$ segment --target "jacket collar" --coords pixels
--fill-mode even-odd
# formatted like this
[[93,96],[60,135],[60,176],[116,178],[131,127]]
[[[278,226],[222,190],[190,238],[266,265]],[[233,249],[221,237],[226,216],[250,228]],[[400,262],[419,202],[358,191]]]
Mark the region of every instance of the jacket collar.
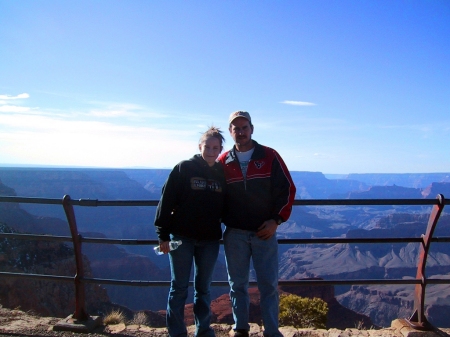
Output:
[[[254,140],[253,141],[254,145],[255,145],[253,154],[252,155],[251,159],[253,160],[262,159],[264,156],[264,150],[263,146],[262,146]],[[228,164],[233,161],[238,161],[235,151],[236,151],[236,147],[234,145],[233,147],[228,153],[225,160],[225,164]]]
[[196,154],[190,159],[194,162],[201,166],[209,169],[213,169],[217,170],[220,166],[221,165],[217,162],[216,161],[212,167],[211,168],[208,164],[203,158],[201,155],[202,154]]

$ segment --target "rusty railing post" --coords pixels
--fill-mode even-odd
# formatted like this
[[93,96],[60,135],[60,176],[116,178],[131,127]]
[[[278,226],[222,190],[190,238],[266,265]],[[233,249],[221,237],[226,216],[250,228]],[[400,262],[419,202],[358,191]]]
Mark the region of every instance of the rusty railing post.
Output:
[[86,313],[85,306],[85,289],[84,285],[81,281],[84,277],[84,272],[82,256],[81,249],[81,237],[78,231],[73,207],[70,203],[71,198],[68,194],[63,197],[63,206],[68,222],[72,238],[73,245],[75,254],[76,270],[76,274],[74,279],[75,283],[75,311],[73,315],[73,318],[80,321],[85,321],[89,319],[89,315]]
[[434,205],[428,221],[427,229],[425,235],[422,234],[422,241],[420,249],[416,278],[422,281],[420,284],[416,284],[414,295],[414,311],[410,318],[406,320],[414,329],[421,330],[432,330],[433,328],[426,318],[424,313],[425,301],[425,294],[426,280],[425,271],[427,259],[434,231],[442,211],[445,205],[445,200],[443,194],[438,194],[436,198],[438,199],[438,204]]

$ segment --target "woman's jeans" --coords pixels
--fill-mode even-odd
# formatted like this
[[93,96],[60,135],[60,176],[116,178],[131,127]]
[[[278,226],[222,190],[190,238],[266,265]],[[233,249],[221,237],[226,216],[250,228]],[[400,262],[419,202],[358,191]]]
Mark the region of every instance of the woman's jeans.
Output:
[[230,296],[235,324],[234,329],[240,329],[249,330],[249,297],[248,290],[250,263],[251,258],[256,274],[258,287],[260,294],[260,304],[264,329],[264,336],[276,337],[283,337],[278,328],[279,301],[278,290],[278,243],[275,235],[267,240],[260,239],[256,236],[256,232],[236,229],[226,227],[224,234],[224,245],[230,288]]
[[187,297],[192,264],[194,261],[194,314],[196,329],[195,336],[202,336],[211,337],[215,336],[214,331],[210,326],[211,313],[210,308],[210,285],[219,250],[220,241],[200,240],[196,240],[178,236],[173,236],[173,240],[182,240],[182,244],[176,249],[170,252],[169,256],[171,272],[171,287],[169,292],[167,310],[166,321],[169,334],[172,337],[187,336],[187,330],[184,321],[184,310]]

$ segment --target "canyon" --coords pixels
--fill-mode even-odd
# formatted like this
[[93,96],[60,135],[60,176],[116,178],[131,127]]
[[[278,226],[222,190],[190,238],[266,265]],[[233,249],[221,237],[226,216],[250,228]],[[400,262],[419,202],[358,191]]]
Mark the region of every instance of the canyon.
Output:
[[[169,169],[147,170],[9,168],[0,168],[0,195],[60,199],[67,194],[73,199],[126,200],[158,200]],[[410,278],[416,276],[418,244],[384,244],[280,245],[280,280],[318,278],[329,279],[376,278]],[[430,210],[430,206],[355,206],[294,207],[291,218],[278,229],[278,238],[359,237],[419,237],[425,230]],[[450,196],[450,181],[448,173],[437,174],[325,175],[319,172],[291,172],[297,188],[297,199],[338,199],[435,198],[438,193]],[[337,286],[321,294],[337,309],[330,311],[329,321],[333,323],[333,317],[343,317],[344,310],[351,317],[348,322],[365,319],[368,325],[389,326],[392,319],[409,317],[412,309],[412,290],[404,287],[360,286]],[[85,243],[83,248],[90,275],[100,278],[131,280],[169,280],[168,257],[155,256],[151,247],[97,244]],[[83,237],[94,237],[132,239],[156,239],[153,226],[154,207],[75,207],[78,227]],[[0,222],[17,231],[37,234],[70,235],[62,207],[55,205],[0,203]],[[93,297],[94,303],[112,303],[131,310],[149,310],[153,312],[164,311],[168,287],[131,287],[106,285],[96,290],[100,297]],[[447,285],[428,285],[427,290],[427,318],[443,327],[448,324],[442,316],[448,306],[450,291]],[[435,243],[427,265],[427,275],[446,278],[450,274],[450,252],[446,244]],[[212,287],[213,307],[217,302],[217,308],[227,308],[228,287]],[[450,220],[444,212],[436,231],[437,236],[450,236]],[[222,250],[215,271],[214,280],[223,281],[227,279]],[[316,293],[312,288],[301,287],[296,291],[305,296]],[[56,292],[63,300],[69,298],[70,285],[67,289]],[[216,317],[230,318],[223,309],[217,309]],[[60,272],[73,272],[67,267],[61,267]],[[71,259],[70,255],[60,257],[63,262]],[[13,291],[1,285],[0,289]],[[92,307],[94,311],[105,309]],[[68,314],[62,310],[59,315]],[[46,302],[36,298],[36,302]],[[52,250],[62,249],[53,246]]]

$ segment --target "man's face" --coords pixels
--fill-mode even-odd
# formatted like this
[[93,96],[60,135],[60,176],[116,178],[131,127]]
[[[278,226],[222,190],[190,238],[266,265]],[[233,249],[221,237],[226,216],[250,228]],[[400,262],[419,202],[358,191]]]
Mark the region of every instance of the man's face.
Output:
[[244,150],[247,150],[246,147],[251,146],[251,136],[253,132],[253,128],[248,120],[244,118],[240,117],[233,120],[229,128],[230,134],[239,150],[239,148],[244,148]]

